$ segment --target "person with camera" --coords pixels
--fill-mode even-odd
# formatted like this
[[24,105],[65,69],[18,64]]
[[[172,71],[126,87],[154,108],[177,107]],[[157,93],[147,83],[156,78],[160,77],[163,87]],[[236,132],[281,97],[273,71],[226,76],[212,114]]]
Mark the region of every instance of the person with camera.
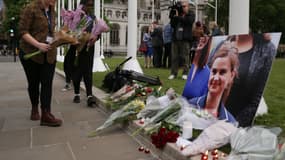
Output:
[[172,7],[172,8],[170,16],[170,22],[173,29],[172,53],[171,68],[171,75],[167,79],[171,80],[177,77],[179,67],[182,66],[183,68],[182,79],[186,80],[189,69],[189,62],[190,44],[192,40],[192,26],[195,20],[195,14],[189,9],[190,5],[188,0],[182,0],[178,2]]

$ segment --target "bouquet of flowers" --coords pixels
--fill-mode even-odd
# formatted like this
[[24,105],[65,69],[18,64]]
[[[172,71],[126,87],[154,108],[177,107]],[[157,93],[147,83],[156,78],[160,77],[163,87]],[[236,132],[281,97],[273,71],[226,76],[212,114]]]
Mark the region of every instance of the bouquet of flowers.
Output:
[[180,110],[181,106],[181,102],[180,104],[179,100],[174,100],[176,101],[172,101],[168,106],[164,108],[151,118],[146,120],[143,126],[141,127],[132,134],[133,136],[140,132],[142,130],[150,126],[151,125],[153,125],[160,122],[170,115]]
[[98,132],[103,130],[113,125],[114,124],[123,122],[128,121],[133,118],[134,118],[137,113],[145,107],[143,106],[145,106],[143,101],[135,100],[130,102],[122,108],[118,110],[111,114],[109,118],[106,120],[104,124],[99,127],[94,131],[93,131],[88,135],[91,137],[96,136],[96,135]]
[[92,20],[88,18],[84,11],[82,10],[83,6],[84,5],[79,5],[75,11],[65,10],[63,7],[61,11],[61,16],[63,19],[64,26],[67,26],[68,29],[73,32],[80,32],[87,26],[89,26],[85,24],[92,23]]
[[[63,27],[63,29],[55,33],[54,38],[50,44],[52,48],[55,48],[64,44],[73,44],[77,43],[77,39],[70,35],[66,33],[66,31]],[[24,59],[28,59],[32,57],[41,53],[41,52],[39,49],[38,51],[31,53],[25,55],[24,58]]]
[[152,87],[147,87],[143,85],[135,83],[132,83],[134,84],[124,86],[116,92],[109,97],[108,96],[107,102],[107,106],[110,106],[111,108],[116,110],[117,109],[133,100],[138,99],[142,101],[145,101],[146,97],[151,94],[152,94],[155,89],[151,88]]
[[161,149],[165,146],[167,142],[174,143],[176,142],[178,137],[179,137],[179,134],[177,132],[170,130],[167,129],[163,127],[161,127],[158,132],[159,133],[153,133],[151,136],[152,144],[153,144],[157,147],[155,148],[159,148]]
[[[82,34],[83,30],[89,25],[92,23],[92,19],[88,17],[82,9],[83,5],[81,5],[74,11],[68,11],[64,9],[61,10],[61,16],[63,17],[64,27],[59,31],[55,33],[52,42],[48,43],[50,44],[52,48],[55,48],[65,44],[81,44],[84,40],[85,44],[89,38],[89,35],[85,34]],[[38,51],[24,55],[24,59],[28,59],[32,57],[41,53],[40,49]]]
[[176,123],[180,126],[183,126],[184,121],[191,121],[194,129],[202,130],[217,122],[218,119],[210,114],[206,110],[194,108],[196,107],[186,102],[186,99],[185,102],[180,112],[179,118],[178,118]]

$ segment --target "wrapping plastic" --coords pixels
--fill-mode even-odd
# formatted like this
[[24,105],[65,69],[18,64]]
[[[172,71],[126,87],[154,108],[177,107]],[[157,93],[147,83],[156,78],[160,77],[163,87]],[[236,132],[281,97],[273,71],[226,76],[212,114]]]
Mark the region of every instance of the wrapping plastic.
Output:
[[146,106],[142,111],[137,114],[137,118],[150,118],[154,116],[157,113],[166,107],[170,104],[172,100],[167,96],[169,95],[165,95],[158,98],[157,98],[153,96],[149,96],[146,101]]
[[285,158],[285,143],[283,143],[281,148],[280,149],[280,150],[274,159],[275,160],[284,160]]
[[240,128],[233,134],[232,135],[230,140],[231,144],[232,150],[228,158],[230,160],[237,160],[235,159],[244,160],[272,160],[275,155],[276,155],[278,150],[277,147],[278,146],[277,135],[272,132],[268,129],[262,128],[263,127],[253,126],[255,127],[247,128]]
[[176,124],[182,127],[184,122],[187,121],[191,121],[194,129],[202,130],[217,122],[218,119],[214,117],[210,114],[208,113],[204,110],[197,109],[187,102],[187,100],[183,98],[184,100],[182,101],[184,101],[181,111],[180,109],[180,114]]
[[219,120],[214,124],[205,129],[197,138],[184,149],[182,150],[182,154],[186,156],[199,154],[200,153],[204,153],[208,150],[212,150],[223,146],[230,142],[230,138],[231,134],[235,133],[237,129],[233,124],[229,123],[224,120]]

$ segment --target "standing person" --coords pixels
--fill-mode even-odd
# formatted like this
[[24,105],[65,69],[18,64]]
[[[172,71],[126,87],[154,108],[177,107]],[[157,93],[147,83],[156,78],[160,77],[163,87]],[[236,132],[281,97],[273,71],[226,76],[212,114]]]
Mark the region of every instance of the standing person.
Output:
[[154,67],[159,68],[161,67],[162,63],[163,43],[162,31],[161,27],[158,26],[158,22],[156,21],[152,23],[153,29],[151,32],[152,41],[153,53],[153,63]]
[[[52,86],[55,68],[56,60],[56,48],[52,48],[47,42],[50,42],[54,34],[55,20],[55,12],[54,8],[56,0],[34,0],[24,8],[20,16],[19,27],[19,31],[21,39],[20,42],[20,59],[24,69],[28,82],[28,92],[32,106],[30,118],[32,121],[40,120],[40,125],[47,126],[61,126],[62,120],[56,118],[52,115],[51,110]],[[42,53],[31,58],[31,59],[26,60],[22,57],[26,54],[37,51],[39,49]],[[41,106],[41,115],[40,117],[38,106],[40,102]]]
[[[176,10],[176,14],[170,19],[171,25],[174,30],[173,35],[172,48],[172,52],[171,73],[168,79],[171,80],[177,77],[179,66],[183,67],[182,79],[186,80],[189,69],[189,62],[190,44],[192,40],[192,26],[195,19],[195,15],[194,14],[189,8],[189,0],[183,0],[181,1],[182,11],[180,11]],[[180,58],[182,63],[181,65],[179,64],[180,60]]]
[[148,29],[148,32],[146,33],[144,33],[143,38],[143,40],[147,47],[147,50],[145,54],[145,68],[150,68],[152,66],[152,62],[153,52],[152,43],[150,33],[152,29],[152,28],[151,24]]
[[214,23],[213,25],[212,32],[211,36],[216,36],[223,35],[223,33],[219,27],[217,23]]
[[162,67],[166,68],[170,68],[171,66],[171,48],[172,36],[173,30],[169,22],[167,25],[166,24],[163,30],[163,36],[164,48],[164,52],[162,64]]
[[76,53],[77,52],[73,52],[76,50],[76,46],[74,45],[70,45],[70,46],[64,58],[63,69],[64,69],[65,77],[65,81],[66,83],[63,89],[62,90],[62,91],[66,91],[71,89],[72,71],[73,73],[74,68],[74,64]]
[[[107,25],[102,19],[98,19],[94,16],[90,15],[88,19],[93,19],[93,22],[88,26],[86,28],[84,32],[89,33],[91,34],[89,39],[87,43],[83,44],[83,48],[79,51],[78,52],[77,58],[74,69],[73,76],[73,81],[74,91],[75,97],[74,95],[73,102],[76,103],[80,103],[80,83],[82,79],[83,78],[86,90],[87,101],[87,105],[88,107],[92,107],[96,104],[96,100],[92,93],[93,79],[93,67],[94,49],[94,45],[97,40],[101,38],[101,32],[105,32],[109,29]],[[93,3],[92,5],[92,0],[82,0],[79,4],[83,5],[82,9],[87,15],[92,12]]]

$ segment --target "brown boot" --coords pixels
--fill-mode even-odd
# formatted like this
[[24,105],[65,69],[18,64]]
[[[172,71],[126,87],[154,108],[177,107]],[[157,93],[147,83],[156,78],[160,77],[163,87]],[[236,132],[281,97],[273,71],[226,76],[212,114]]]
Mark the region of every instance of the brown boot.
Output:
[[38,106],[32,106],[31,114],[30,119],[30,120],[35,121],[40,120],[40,115],[38,110]]
[[55,118],[50,112],[44,111],[43,110],[42,115],[40,125],[43,126],[58,127],[62,125],[62,120]]

